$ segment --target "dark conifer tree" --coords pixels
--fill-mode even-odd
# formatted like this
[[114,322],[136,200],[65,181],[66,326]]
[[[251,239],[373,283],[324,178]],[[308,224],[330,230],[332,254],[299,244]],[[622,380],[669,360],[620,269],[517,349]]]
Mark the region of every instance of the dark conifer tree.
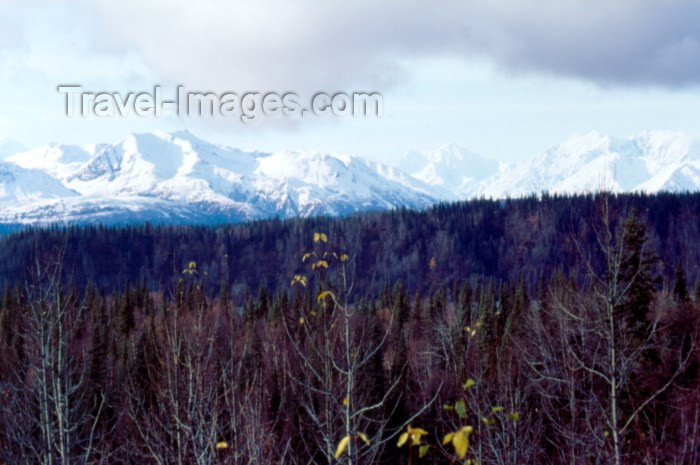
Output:
[[398,332],[402,333],[404,332],[406,323],[409,317],[410,312],[408,302],[408,298],[405,292],[401,281],[397,281],[394,287],[393,294],[393,317],[398,329]]
[[690,302],[690,295],[688,289],[684,271],[682,265],[679,263],[676,268],[674,284],[673,288],[672,293],[674,300],[678,303],[682,303],[686,304]]
[[623,246],[621,260],[619,281],[621,286],[625,288],[624,299],[617,306],[617,313],[628,321],[631,329],[638,338],[643,339],[649,328],[648,315],[653,298],[654,290],[654,285],[657,280],[653,274],[653,267],[658,260],[648,246],[646,228],[644,224],[639,221],[633,209],[625,222],[622,230],[623,238]]
[[255,307],[255,319],[259,319],[263,318],[267,316],[270,310],[270,301],[269,294],[268,290],[266,286],[261,286],[258,291],[257,301]]
[[127,366],[130,354],[130,336],[135,324],[135,303],[129,285],[126,284],[119,303],[118,316],[119,338],[119,357],[123,367]]

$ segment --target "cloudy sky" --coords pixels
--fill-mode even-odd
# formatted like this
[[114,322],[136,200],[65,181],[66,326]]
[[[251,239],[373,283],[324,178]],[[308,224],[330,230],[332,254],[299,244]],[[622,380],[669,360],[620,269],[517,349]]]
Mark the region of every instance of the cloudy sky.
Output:
[[[271,150],[286,148],[346,152],[388,161],[411,148],[433,148],[452,141],[486,156],[506,161],[527,159],[570,135],[595,130],[623,137],[650,130],[700,131],[700,3],[683,1],[562,0],[464,1],[214,1],[202,2],[162,0],[124,2],[90,1],[1,1],[0,6],[0,134],[31,147],[50,142],[89,143],[118,141],[130,132],[187,129],[205,138],[243,148]],[[79,84],[89,91],[145,92],[160,84],[166,93],[180,83],[191,90],[250,92],[297,92],[303,99],[319,92],[377,91],[385,97],[385,116],[380,119],[313,119],[264,121],[253,127],[224,117],[216,120],[169,117],[69,118],[64,115],[64,97],[55,90],[59,84]]]

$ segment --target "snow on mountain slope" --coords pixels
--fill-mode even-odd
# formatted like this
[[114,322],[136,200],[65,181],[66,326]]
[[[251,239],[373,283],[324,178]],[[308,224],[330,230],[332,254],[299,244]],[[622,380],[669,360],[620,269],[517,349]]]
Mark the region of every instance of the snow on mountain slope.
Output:
[[40,169],[49,175],[61,180],[67,188],[80,194],[80,198],[64,202],[55,201],[24,205],[4,206],[0,221],[24,219],[28,222],[73,221],[87,221],[99,214],[101,204],[116,217],[144,218],[151,214],[158,220],[169,221],[164,213],[172,209],[178,218],[192,217],[192,221],[237,221],[278,216],[282,217],[327,214],[335,215],[375,209],[385,209],[406,206],[419,209],[435,202],[434,189],[394,169],[351,156],[289,151],[274,153],[246,152],[209,143],[186,132],[169,133],[158,132],[149,134],[133,134],[118,144],[82,148],[52,145],[12,156],[8,161],[27,168]]
[[515,197],[545,191],[560,193],[594,192],[604,189],[616,192],[642,191],[646,192],[700,190],[700,145],[690,137],[679,133],[667,132],[649,132],[633,138],[619,139],[595,132],[582,135],[575,135],[527,163],[503,168],[497,175],[480,183],[477,190],[489,197],[501,198],[507,196]]
[[21,225],[59,223],[75,223],[79,224],[98,223],[109,225],[131,224],[144,222],[174,224],[209,224],[244,221],[250,217],[245,212],[232,208],[226,208],[213,204],[186,203],[139,196],[106,198],[102,197],[87,197],[75,196],[46,199],[38,199],[32,202],[16,202],[4,203],[0,213],[0,224]]
[[455,199],[471,197],[478,195],[475,188],[479,183],[494,175],[499,170],[499,163],[493,160],[487,159],[466,150],[455,144],[449,144],[432,151],[408,151],[395,165],[415,178],[433,186],[443,192],[445,196]]
[[52,144],[32,150],[16,153],[5,158],[5,161],[9,162],[26,169],[34,169],[42,171],[55,178],[63,181],[92,157],[95,147],[81,147],[70,145]]
[[63,186],[60,182],[41,171],[25,169],[9,163],[0,162],[0,203],[3,205],[2,210],[9,208],[9,204],[13,203],[18,204],[26,204],[41,199],[60,198],[77,196],[78,194]]
[[454,194],[440,187],[431,185],[412,176],[397,167],[364,160],[365,163],[382,177],[398,183],[410,189],[424,194],[436,199],[443,200],[454,200]]
[[404,205],[415,206],[426,206],[434,202],[433,189],[404,175],[388,167],[348,155],[285,151],[259,157],[259,165],[255,172],[259,192],[263,192],[267,198],[277,200],[280,206],[290,201],[289,205],[296,205],[297,211],[290,211],[289,214],[298,214],[303,216],[322,213],[337,214],[345,214],[353,211],[371,209],[388,209]]
[[175,201],[194,202],[231,202],[228,194],[233,184],[243,181],[243,177],[251,173],[256,164],[254,155],[236,150],[215,146],[184,132],[172,134],[160,133],[131,135],[115,146],[103,146],[94,157],[67,178],[67,185],[84,195],[103,196],[133,196],[137,195],[162,198]]
[[81,147],[55,144],[13,154],[0,163],[0,223],[101,222],[115,224],[146,221],[176,223],[211,223],[279,217],[319,215],[343,215],[359,211],[387,209],[401,207],[422,208],[440,201],[480,197],[504,198],[543,192],[571,193],[590,192],[605,189],[619,192],[700,191],[700,140],[675,132],[651,132],[627,139],[619,139],[595,132],[573,136],[527,163],[507,165],[483,158],[452,144],[430,151],[407,152],[395,166],[388,166],[348,155],[286,151],[271,153],[249,152],[210,143],[185,131],[172,133],[160,132],[130,135],[118,144]]

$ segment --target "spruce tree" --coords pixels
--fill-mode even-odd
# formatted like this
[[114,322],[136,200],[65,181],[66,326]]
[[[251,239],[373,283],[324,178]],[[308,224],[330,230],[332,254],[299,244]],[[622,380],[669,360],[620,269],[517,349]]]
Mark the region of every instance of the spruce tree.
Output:
[[654,254],[649,250],[645,224],[637,219],[634,209],[628,217],[621,232],[623,236],[621,240],[623,247],[621,252],[619,272],[619,282],[622,299],[616,306],[616,313],[627,321],[632,331],[639,339],[643,339],[649,330],[648,314],[652,303],[656,279],[653,275],[653,267],[658,260]]
[[690,302],[690,297],[684,272],[683,268],[679,262],[676,268],[675,275],[674,286],[672,292],[673,297],[676,303],[681,303],[686,304]]

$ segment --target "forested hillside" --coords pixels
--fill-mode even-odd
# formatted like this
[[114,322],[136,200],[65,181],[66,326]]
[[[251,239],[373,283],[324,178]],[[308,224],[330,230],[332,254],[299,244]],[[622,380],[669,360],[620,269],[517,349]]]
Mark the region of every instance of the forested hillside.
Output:
[[0,324],[0,463],[249,464],[631,464],[661,463],[691,465],[700,463],[700,230],[700,195],[531,197],[500,202],[482,200],[439,206],[422,212],[402,211],[349,217],[265,222],[213,228],[144,226],[112,229],[99,227],[23,231],[0,240],[2,288]]
[[[89,283],[108,293],[128,285],[145,285],[151,290],[169,289],[189,261],[196,261],[207,291],[219,292],[223,283],[232,294],[256,293],[260,287],[276,288],[286,283],[299,267],[298,259],[312,232],[324,230],[351,256],[357,295],[376,295],[383,286],[400,280],[410,292],[423,291],[466,279],[524,280],[530,290],[541,279],[562,270],[577,280],[583,271],[580,254],[597,246],[594,226],[599,213],[594,196],[534,197],[502,201],[478,200],[442,205],[423,211],[401,210],[383,213],[370,213],[343,218],[317,218],[281,221],[276,220],[218,227],[134,226],[119,228],[96,226],[27,230],[0,238],[0,283],[21,283],[30,277],[32,265],[60,252],[64,269],[79,290]],[[610,197],[611,218],[615,226],[632,212],[646,227],[649,244],[659,259],[656,271],[667,280],[671,279],[677,265],[683,266],[692,284],[700,277],[700,244],[700,194],[675,194],[643,195],[626,194]]]

